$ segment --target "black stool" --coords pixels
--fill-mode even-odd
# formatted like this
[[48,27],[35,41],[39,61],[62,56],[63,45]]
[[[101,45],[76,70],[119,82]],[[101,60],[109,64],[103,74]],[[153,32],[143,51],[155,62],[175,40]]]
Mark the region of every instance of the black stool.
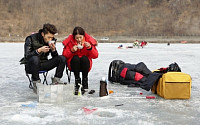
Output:
[[[46,77],[47,78],[48,71],[44,70],[45,71],[39,71],[39,74],[43,74],[44,77],[43,84],[46,83],[46,85],[48,85],[47,81]],[[30,83],[29,86],[30,89],[33,89],[33,82],[30,77],[29,75],[31,74],[26,72],[26,76],[28,77]]]

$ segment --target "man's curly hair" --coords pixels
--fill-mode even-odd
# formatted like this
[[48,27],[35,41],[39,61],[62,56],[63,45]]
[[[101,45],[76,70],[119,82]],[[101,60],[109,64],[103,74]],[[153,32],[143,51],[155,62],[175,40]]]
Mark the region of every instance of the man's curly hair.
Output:
[[43,27],[43,33],[46,34],[51,33],[52,34],[56,34],[58,32],[56,27],[54,25],[47,23],[48,24],[44,24]]

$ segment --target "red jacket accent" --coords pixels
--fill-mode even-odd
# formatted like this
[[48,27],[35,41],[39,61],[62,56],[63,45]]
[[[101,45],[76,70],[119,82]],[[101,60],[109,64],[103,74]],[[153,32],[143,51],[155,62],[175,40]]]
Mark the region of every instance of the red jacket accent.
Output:
[[165,73],[167,72],[168,68],[160,68],[159,70]]
[[85,41],[90,43],[92,48],[88,50],[84,45],[83,49],[79,49],[75,52],[71,52],[71,48],[72,49],[74,45],[77,45],[77,42],[74,38],[72,34],[67,37],[69,38],[67,38],[62,42],[64,46],[62,55],[66,57],[69,70],[71,70],[71,65],[70,63],[72,58],[76,55],[80,57],[85,56],[87,56],[90,62],[90,66],[89,71],[91,70],[92,66],[92,59],[94,59],[98,58],[98,52],[96,48],[97,44],[97,41],[89,35],[85,33]]
[[125,78],[127,70],[129,69],[127,68],[125,68],[121,71],[120,76],[124,78]]
[[135,81],[138,81],[143,78],[143,75],[137,72],[135,74]]
[[141,44],[142,47],[148,44],[147,43],[146,41],[142,41]]

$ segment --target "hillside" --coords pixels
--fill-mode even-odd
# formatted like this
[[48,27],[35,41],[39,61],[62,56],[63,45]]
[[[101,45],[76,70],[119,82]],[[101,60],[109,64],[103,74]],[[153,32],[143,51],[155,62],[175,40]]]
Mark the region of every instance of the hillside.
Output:
[[51,23],[56,25],[59,31],[59,37],[64,37],[71,33],[75,26],[80,26],[84,28],[89,34],[96,36],[159,36],[178,36],[182,35],[187,36],[200,36],[200,13],[199,9],[200,5],[200,0],[51,0],[53,1],[45,0],[0,0],[0,37],[3,38],[14,37],[18,37],[23,38],[33,32],[37,32],[41,28],[44,23]]

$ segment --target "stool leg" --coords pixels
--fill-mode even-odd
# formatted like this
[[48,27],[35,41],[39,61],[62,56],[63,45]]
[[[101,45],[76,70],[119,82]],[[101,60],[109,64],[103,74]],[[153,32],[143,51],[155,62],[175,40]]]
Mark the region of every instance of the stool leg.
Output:
[[69,74],[68,69],[67,67],[66,69],[66,73],[68,77],[68,83],[70,83],[71,75],[71,70]]
[[71,78],[71,72],[70,70],[69,82],[70,84]]
[[26,72],[26,76],[27,76],[30,83],[29,86],[30,89],[33,89],[32,82],[28,74]]
[[47,86],[48,85],[46,77],[47,77],[48,72],[44,73],[46,72],[43,73],[44,78],[43,85],[45,82]]

